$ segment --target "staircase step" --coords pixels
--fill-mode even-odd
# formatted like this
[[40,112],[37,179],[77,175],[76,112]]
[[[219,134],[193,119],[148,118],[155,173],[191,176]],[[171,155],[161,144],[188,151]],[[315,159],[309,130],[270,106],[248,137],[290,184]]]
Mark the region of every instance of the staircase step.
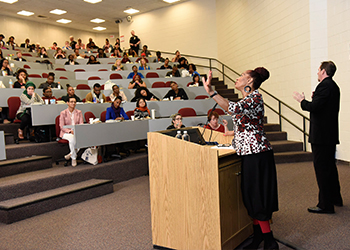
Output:
[[269,141],[274,141],[287,140],[287,133],[285,132],[275,131],[271,131],[273,132],[266,132],[266,135]]
[[56,160],[61,158],[65,155],[69,153],[69,148],[68,144],[60,144],[55,141],[52,142],[36,143],[33,142],[27,143],[14,144],[6,145],[6,153],[7,159],[11,159],[22,158],[27,156],[36,155],[43,155],[52,156],[52,161],[56,161]]
[[294,152],[296,151],[292,151],[288,152],[284,152],[274,153],[275,162],[278,163],[286,163],[299,162],[312,161],[313,159],[312,153],[308,152],[300,151]]
[[94,198],[108,194],[113,192],[113,180],[105,180],[91,179],[86,181],[85,181],[38,193],[33,194],[0,202],[0,222],[8,224],[51,211],[57,209]]
[[213,86],[224,85],[225,85],[224,81],[217,80],[219,81],[212,80],[211,83]]
[[279,124],[267,123],[265,124],[264,125],[264,130],[265,132],[280,131],[280,126]]
[[20,125],[19,123],[11,123],[9,124],[0,124],[0,131],[4,131],[4,133],[11,133],[15,135],[17,134],[18,129]]
[[14,134],[12,133],[4,133],[5,139],[5,145],[13,144],[15,143]]
[[282,141],[271,141],[270,143],[272,146],[275,153],[283,152],[296,151],[303,151],[303,144],[302,142],[290,141],[284,140],[280,140]]
[[217,91],[220,95],[227,94],[235,94],[235,93],[234,89],[216,89]]
[[227,85],[221,84],[223,85],[219,84],[221,85],[214,85],[215,90],[219,91],[220,90],[228,89]]
[[35,171],[50,168],[52,168],[52,157],[50,156],[37,156],[33,155],[33,156],[15,159],[1,161],[0,164],[0,178],[7,176],[15,175],[17,174]]

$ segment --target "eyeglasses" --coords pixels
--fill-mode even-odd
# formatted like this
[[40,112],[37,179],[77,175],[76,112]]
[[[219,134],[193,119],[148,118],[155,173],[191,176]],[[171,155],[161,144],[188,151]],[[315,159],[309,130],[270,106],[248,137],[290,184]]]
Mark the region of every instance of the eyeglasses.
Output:
[[175,118],[175,120],[182,120],[182,118]]

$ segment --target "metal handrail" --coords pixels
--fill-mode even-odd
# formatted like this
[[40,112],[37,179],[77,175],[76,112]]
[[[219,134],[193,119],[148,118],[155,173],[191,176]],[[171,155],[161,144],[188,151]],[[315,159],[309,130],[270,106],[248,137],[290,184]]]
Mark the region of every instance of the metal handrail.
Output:
[[[306,146],[307,144],[306,137],[310,135],[306,132],[306,121],[310,121],[311,120],[300,112],[296,110],[292,107],[279,99],[273,95],[262,88],[259,89],[261,90],[268,95],[278,102],[278,111],[269,105],[265,103],[264,104],[275,113],[279,116],[279,124],[281,132],[282,130],[282,118],[286,121],[301,132],[303,133],[303,146],[305,152],[306,150]],[[234,80],[225,73],[225,68],[229,70],[238,76],[240,75],[238,72],[232,69],[217,59],[215,58],[199,56],[190,55],[186,54],[182,54],[182,56],[207,60],[209,60],[209,66],[205,65],[201,65],[197,64],[197,66],[201,67],[208,68],[211,70],[215,69],[216,70],[222,74],[223,78],[227,78],[233,82],[235,82],[235,80]],[[282,105],[286,107],[303,118],[303,128],[301,128],[290,120],[285,116],[282,113]],[[216,67],[212,66],[212,61],[215,61],[222,65],[222,70],[221,70]],[[161,53],[168,54],[173,54],[172,52],[168,52],[160,51]],[[155,50],[151,50],[149,51],[156,52]]]

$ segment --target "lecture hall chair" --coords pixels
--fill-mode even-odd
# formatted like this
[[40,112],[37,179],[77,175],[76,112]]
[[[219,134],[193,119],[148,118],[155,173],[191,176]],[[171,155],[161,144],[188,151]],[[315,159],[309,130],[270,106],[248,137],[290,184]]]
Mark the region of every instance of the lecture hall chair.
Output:
[[152,88],[165,88],[166,86],[164,82],[158,81],[160,82],[155,82],[152,84]]
[[158,73],[154,72],[149,72],[146,74],[146,78],[159,78],[159,77]]
[[90,86],[86,84],[78,84],[76,87],[76,89],[86,89],[91,90]]
[[105,122],[106,120],[106,112],[108,111],[104,110],[106,111],[101,112],[100,117],[101,122]]
[[[225,112],[221,109],[215,109],[214,111],[218,113],[220,115],[225,115]],[[213,109],[209,109],[207,113],[208,116],[209,114],[212,110]]]
[[206,99],[210,97],[206,95],[205,95],[199,95],[194,98],[196,99]]
[[91,118],[96,119],[96,116],[90,111],[88,111],[84,113],[85,122],[88,123],[89,123],[89,119]]
[[19,108],[21,104],[21,102],[20,97],[14,96],[11,97],[10,96],[7,100],[9,111],[9,112],[8,116],[10,120],[13,120],[13,123],[20,123],[21,121],[22,120],[16,119],[16,115],[17,111]]
[[116,73],[112,73],[110,76],[110,79],[123,79],[123,78],[120,74]]
[[102,79],[98,76],[91,76],[87,79],[90,80],[100,80]]
[[193,108],[187,107],[185,108],[180,108],[182,109],[178,110],[178,113],[182,115],[182,117],[184,117],[197,116],[196,112]]

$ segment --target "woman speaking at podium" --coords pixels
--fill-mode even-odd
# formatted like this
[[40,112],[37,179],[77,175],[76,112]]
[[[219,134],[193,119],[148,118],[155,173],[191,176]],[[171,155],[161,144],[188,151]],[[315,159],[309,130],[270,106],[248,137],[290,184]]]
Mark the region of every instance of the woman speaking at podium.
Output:
[[233,122],[234,138],[232,142],[233,147],[236,151],[237,155],[241,156],[242,162],[242,174],[241,185],[243,200],[248,213],[253,219],[254,236],[252,243],[243,249],[258,249],[261,242],[264,241],[264,249],[279,249],[278,245],[273,236],[271,231],[269,222],[273,212],[278,210],[277,180],[276,175],[276,169],[272,147],[267,139],[263,128],[264,106],[262,96],[259,92],[258,89],[262,83],[269,78],[269,71],[262,67],[252,70],[248,70],[242,73],[237,79],[235,83],[235,88],[241,92],[243,97],[240,101],[236,102],[229,101],[218,94],[211,86],[212,72],[209,72],[209,76],[207,81],[203,78],[204,87],[209,95],[226,111],[232,115]]

